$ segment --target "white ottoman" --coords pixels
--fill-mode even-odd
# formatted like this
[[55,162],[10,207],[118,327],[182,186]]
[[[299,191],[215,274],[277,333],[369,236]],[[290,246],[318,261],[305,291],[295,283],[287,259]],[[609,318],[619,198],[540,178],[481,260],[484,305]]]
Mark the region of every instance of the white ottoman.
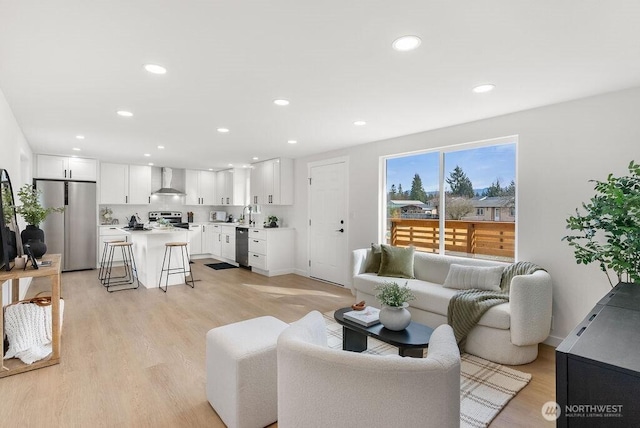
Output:
[[215,328],[208,332],[206,338],[206,389],[207,399],[225,424],[231,428],[261,428],[277,421],[277,372],[276,345],[279,334],[289,325],[269,315]]

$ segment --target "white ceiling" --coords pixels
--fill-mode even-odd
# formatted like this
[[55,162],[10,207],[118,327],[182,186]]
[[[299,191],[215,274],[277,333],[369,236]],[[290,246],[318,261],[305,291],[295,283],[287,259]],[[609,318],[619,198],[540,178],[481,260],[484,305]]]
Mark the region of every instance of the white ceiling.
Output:
[[[0,0],[0,85],[29,143],[36,152],[94,157],[102,160],[206,169],[251,163],[253,155],[265,159],[279,156],[298,157],[387,138],[414,133],[596,94],[640,85],[640,1],[541,0],[529,1],[250,0],[123,0],[99,1],[75,0]],[[416,51],[401,53],[391,49],[392,40],[404,34],[418,34],[423,43]],[[169,72],[162,76],[149,74],[141,67],[146,63],[162,64]],[[488,94],[474,94],[471,87],[490,81],[497,88]],[[114,114],[118,109],[131,110],[135,116],[126,120]],[[278,97],[291,100],[289,107],[277,107],[271,102]],[[228,135],[215,132],[218,126],[230,128]],[[352,125],[359,118],[368,122],[363,128]],[[74,138],[78,133],[87,136],[82,142]],[[300,141],[297,145],[286,144],[291,138]]]

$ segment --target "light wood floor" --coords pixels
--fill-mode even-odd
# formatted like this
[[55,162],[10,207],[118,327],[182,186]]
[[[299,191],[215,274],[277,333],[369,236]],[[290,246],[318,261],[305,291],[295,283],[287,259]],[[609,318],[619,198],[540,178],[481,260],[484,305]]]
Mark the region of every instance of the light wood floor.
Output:
[[[205,333],[214,327],[258,316],[271,315],[290,323],[314,309],[324,312],[351,304],[354,299],[348,290],[295,275],[267,278],[242,269],[214,270],[202,265],[213,261],[205,258],[194,265],[196,289],[181,285],[170,287],[166,294],[156,289],[144,289],[107,293],[96,279],[97,271],[65,273],[62,279],[65,308],[62,341],[62,363],[58,365],[0,379],[0,426],[33,427],[147,427],[220,427],[224,426],[205,398]],[[542,346],[540,356],[534,363],[516,368],[533,374],[533,380],[494,420],[492,427],[527,427],[544,425],[540,410],[543,403],[555,399],[553,348]],[[47,281],[35,280],[29,291],[29,296],[47,288]]]

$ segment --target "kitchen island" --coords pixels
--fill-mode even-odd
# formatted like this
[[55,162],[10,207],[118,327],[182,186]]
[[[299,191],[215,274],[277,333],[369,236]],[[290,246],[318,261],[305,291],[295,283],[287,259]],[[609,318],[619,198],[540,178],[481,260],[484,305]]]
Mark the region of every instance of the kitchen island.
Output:
[[[169,242],[188,242],[188,230],[179,228],[170,228],[166,229],[134,230],[119,229],[128,236],[128,240],[133,243],[133,250],[138,274],[138,278],[141,284],[147,288],[158,288],[158,286],[165,250],[165,244]],[[182,267],[182,258],[179,254],[179,252],[174,249],[171,259],[171,268]],[[185,284],[185,279],[183,275],[174,274],[169,276],[169,280],[168,285]],[[162,280],[164,285],[166,276]]]

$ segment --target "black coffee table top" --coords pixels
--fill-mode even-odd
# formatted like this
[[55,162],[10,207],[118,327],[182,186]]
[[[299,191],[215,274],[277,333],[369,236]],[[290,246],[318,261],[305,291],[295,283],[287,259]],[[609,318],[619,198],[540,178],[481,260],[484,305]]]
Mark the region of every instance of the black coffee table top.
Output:
[[430,337],[434,330],[428,326],[412,321],[406,329],[401,331],[395,331],[387,329],[380,323],[367,327],[354,323],[343,317],[344,313],[353,310],[349,307],[336,310],[334,314],[334,318],[338,323],[347,328],[377,339],[400,348],[424,348],[428,347]]

